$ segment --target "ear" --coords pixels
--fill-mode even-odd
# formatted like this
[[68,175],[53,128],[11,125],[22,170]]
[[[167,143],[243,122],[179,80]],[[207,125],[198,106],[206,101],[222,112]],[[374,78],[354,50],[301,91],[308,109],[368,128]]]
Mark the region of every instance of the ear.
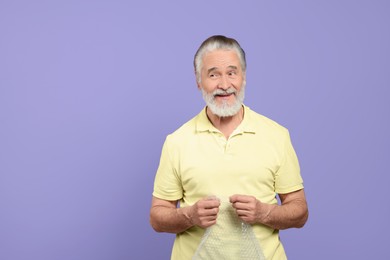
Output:
[[199,82],[198,83],[198,79],[196,71],[195,72],[195,78],[197,86],[197,87],[200,91],[201,87],[201,86]]
[[201,86],[199,82],[196,80],[196,82],[198,90],[201,90]]

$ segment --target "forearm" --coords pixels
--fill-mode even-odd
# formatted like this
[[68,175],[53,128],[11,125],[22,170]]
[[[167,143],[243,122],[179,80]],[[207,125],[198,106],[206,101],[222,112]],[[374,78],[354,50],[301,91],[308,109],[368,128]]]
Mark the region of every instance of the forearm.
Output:
[[188,213],[190,207],[180,208],[172,208],[161,206],[156,206],[151,209],[150,222],[154,230],[158,232],[179,233],[184,231],[193,226],[194,226]]
[[298,201],[292,201],[288,203],[280,205],[268,205],[269,209],[268,214],[264,217],[259,220],[259,222],[272,228],[280,230],[290,228],[299,228],[303,227],[306,222],[308,218],[308,211],[306,201],[296,200]]

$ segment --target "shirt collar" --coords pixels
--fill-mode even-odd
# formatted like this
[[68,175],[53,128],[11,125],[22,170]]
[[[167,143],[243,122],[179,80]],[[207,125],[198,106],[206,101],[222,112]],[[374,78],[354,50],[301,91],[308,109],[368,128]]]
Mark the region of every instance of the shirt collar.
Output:
[[[256,129],[251,119],[251,116],[252,112],[250,108],[244,105],[244,117],[242,122],[241,123],[234,132],[236,132],[236,134],[249,133],[256,133]],[[206,113],[206,107],[198,114],[196,122],[196,131],[199,132],[206,132],[204,131],[213,132],[220,132],[219,130],[215,128],[209,120]]]

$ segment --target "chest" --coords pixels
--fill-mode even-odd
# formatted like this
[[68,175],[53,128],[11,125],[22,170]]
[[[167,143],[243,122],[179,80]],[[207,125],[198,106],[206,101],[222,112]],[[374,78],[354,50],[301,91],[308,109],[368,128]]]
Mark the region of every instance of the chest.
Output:
[[274,184],[275,174],[280,164],[280,154],[274,145],[267,140],[253,134],[241,134],[228,139],[221,135],[215,134],[204,137],[200,140],[194,140],[188,144],[185,151],[181,153],[179,168],[184,194],[198,197],[198,198],[211,195],[229,196],[237,193],[258,196],[274,196]]

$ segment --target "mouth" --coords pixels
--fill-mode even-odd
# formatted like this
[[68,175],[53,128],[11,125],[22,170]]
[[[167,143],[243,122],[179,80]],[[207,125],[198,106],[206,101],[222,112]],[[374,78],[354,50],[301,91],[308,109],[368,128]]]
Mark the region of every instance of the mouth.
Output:
[[214,97],[219,98],[227,98],[233,95],[235,95],[235,93],[233,92],[231,93],[223,93],[215,94]]

